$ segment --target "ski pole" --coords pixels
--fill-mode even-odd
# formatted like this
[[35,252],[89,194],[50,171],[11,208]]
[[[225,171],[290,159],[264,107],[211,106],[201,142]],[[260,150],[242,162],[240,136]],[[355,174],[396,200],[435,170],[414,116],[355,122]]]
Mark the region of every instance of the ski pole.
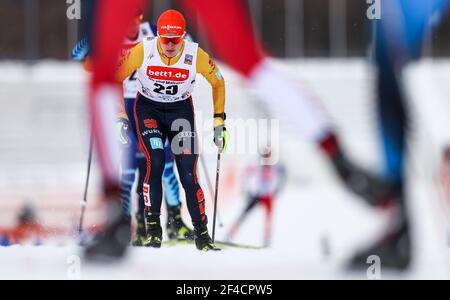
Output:
[[[205,174],[206,180],[208,187],[208,189],[210,192],[211,199],[214,199],[212,183],[210,179],[208,170],[207,170],[205,162],[203,156],[200,156],[200,158],[204,174]],[[217,219],[219,226],[219,227],[223,227],[223,223],[222,221],[219,213],[217,213]]]
[[87,172],[84,190],[84,194],[83,199],[81,203],[82,209],[81,207],[81,212],[79,225],[78,232],[80,234],[82,233],[83,225],[85,210],[87,203],[87,195],[89,182],[90,176],[90,172],[92,159],[93,145],[93,134],[91,133],[90,137],[90,141],[88,159],[87,168]]
[[217,156],[216,179],[215,188],[214,203],[214,207],[213,224],[212,237],[212,241],[214,244],[215,236],[215,226],[217,211],[217,205],[218,193],[219,181],[220,163],[221,154],[220,156],[220,149]]

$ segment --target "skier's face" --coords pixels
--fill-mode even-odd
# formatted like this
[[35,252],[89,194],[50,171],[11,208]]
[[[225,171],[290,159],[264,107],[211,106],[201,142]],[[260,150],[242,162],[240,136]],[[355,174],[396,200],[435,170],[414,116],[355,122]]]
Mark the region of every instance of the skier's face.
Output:
[[172,39],[168,39],[160,42],[161,48],[162,49],[165,56],[169,58],[175,57],[178,54],[182,47],[183,43],[183,38],[174,38]]

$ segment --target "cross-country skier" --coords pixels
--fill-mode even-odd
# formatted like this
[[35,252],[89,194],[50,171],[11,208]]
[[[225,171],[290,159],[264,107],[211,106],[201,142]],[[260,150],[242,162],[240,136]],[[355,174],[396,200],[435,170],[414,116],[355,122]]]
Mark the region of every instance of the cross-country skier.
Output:
[[[388,207],[392,208],[391,222],[381,239],[355,255],[350,263],[352,267],[367,269],[367,257],[371,255],[378,255],[383,266],[399,269],[406,269],[410,264],[412,252],[409,221],[405,191],[405,162],[407,138],[407,130],[409,126],[409,114],[406,105],[406,96],[403,87],[403,69],[408,63],[420,57],[426,36],[441,19],[450,2],[446,0],[432,0],[428,1],[416,0],[392,0],[383,2],[381,13],[382,19],[375,21],[375,54],[377,70],[377,111],[381,127],[381,131],[384,150],[386,177],[393,183],[394,191],[388,202]],[[372,204],[386,206],[386,201],[377,201]]]
[[139,92],[134,105],[134,114],[138,138],[147,160],[147,168],[142,189],[145,203],[147,235],[144,246],[161,247],[162,231],[160,224],[160,212],[162,193],[161,180],[165,162],[164,141],[168,138],[176,161],[181,183],[185,191],[187,205],[194,227],[194,236],[196,247],[201,250],[217,250],[208,234],[204,195],[197,178],[197,166],[198,154],[192,95],[197,72],[202,74],[211,85],[213,90],[215,143],[221,151],[225,150],[227,135],[224,124],[225,118],[224,108],[225,100],[225,89],[224,80],[217,66],[197,44],[186,40],[186,23],[182,14],[175,10],[167,10],[159,17],[157,25],[158,34],[157,38],[148,38],[131,49],[121,62],[118,74],[119,79],[128,76],[136,69],[139,86]]
[[272,151],[270,147],[265,147],[261,152],[260,161],[256,164],[249,165],[245,171],[244,178],[244,187],[246,190],[247,199],[248,203],[239,217],[232,226],[228,234],[227,240],[231,240],[235,235],[249,213],[258,205],[263,206],[265,215],[264,230],[264,247],[269,247],[271,239],[272,231],[273,202],[284,185],[286,178],[286,172],[284,166],[279,163],[271,163]]
[[[139,191],[138,201],[139,205],[136,215],[137,227],[136,238],[132,245],[141,246],[145,240],[146,230],[144,216],[144,196],[141,191],[146,167],[146,161],[144,153],[140,151],[142,147],[138,147],[133,109],[136,96],[138,92],[138,86],[136,72],[133,72],[123,83],[126,119],[121,115],[117,123],[117,128],[120,139],[125,146],[123,151],[121,181],[121,197],[125,212],[130,216],[131,206],[131,192],[135,177],[136,168],[139,166],[139,177],[137,190]],[[179,195],[179,184],[174,172],[173,156],[170,148],[167,143],[165,148],[166,154],[166,163],[164,168],[163,177],[164,196],[168,213],[167,224],[166,226],[169,239],[184,238],[193,239],[192,231],[184,223],[181,217],[181,203]],[[139,11],[139,16],[135,19],[127,36],[125,44],[131,47],[141,42],[146,38],[156,36],[156,26],[147,22],[142,22],[143,13]],[[127,161],[129,165],[124,165]]]

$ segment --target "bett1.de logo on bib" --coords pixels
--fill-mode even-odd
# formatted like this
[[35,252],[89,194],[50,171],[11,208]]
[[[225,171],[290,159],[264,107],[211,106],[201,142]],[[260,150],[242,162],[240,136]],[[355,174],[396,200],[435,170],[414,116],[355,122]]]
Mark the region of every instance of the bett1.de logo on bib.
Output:
[[148,66],[147,71],[147,76],[152,79],[156,80],[177,81],[184,81],[188,79],[189,77],[189,70],[177,68],[164,67],[158,66]]

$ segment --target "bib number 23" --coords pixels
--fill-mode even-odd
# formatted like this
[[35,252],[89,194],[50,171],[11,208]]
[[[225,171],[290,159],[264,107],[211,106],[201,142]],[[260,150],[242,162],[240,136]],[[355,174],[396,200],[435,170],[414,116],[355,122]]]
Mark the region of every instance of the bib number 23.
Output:
[[174,95],[176,95],[178,92],[178,86],[176,85],[165,86],[157,83],[155,83],[155,89],[152,91],[159,94]]

